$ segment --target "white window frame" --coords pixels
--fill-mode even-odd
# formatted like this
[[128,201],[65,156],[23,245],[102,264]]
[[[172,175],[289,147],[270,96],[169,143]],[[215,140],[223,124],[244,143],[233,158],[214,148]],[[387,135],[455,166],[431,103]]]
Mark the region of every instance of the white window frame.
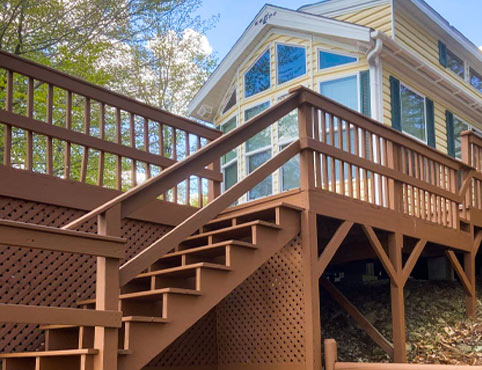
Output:
[[[264,92],[271,90],[273,86],[272,82],[271,63],[272,60],[271,45],[268,45],[252,63],[248,66],[246,70],[243,74],[243,95],[244,99],[251,99],[256,96]],[[261,58],[268,51],[270,58],[269,83],[269,87],[266,89],[256,93],[250,96],[246,96],[246,75]]]
[[[254,155],[265,151],[269,149],[271,153],[271,159],[273,156],[273,134],[271,129],[269,137],[271,139],[269,144],[261,148],[248,152],[247,143],[249,139],[245,141],[244,146],[244,150],[245,176],[248,176],[250,174],[249,169],[249,157]],[[263,104],[269,103],[268,110],[272,104],[271,99],[264,101],[253,103],[243,109],[242,113],[243,119],[243,123],[248,122],[245,119],[245,112],[250,109]],[[271,178],[271,196],[274,192],[274,187],[273,174],[270,174]],[[250,198],[249,191],[248,191],[246,196],[248,201],[255,200]],[[267,129],[272,127],[270,125]],[[259,199],[258,197],[254,199]]]
[[[427,119],[428,117],[427,112],[426,95],[419,92],[418,90],[414,89],[408,85],[401,81],[400,82],[400,109],[401,123],[400,121],[401,127],[401,132],[410,137],[426,145],[428,145],[428,134]],[[403,109],[402,104],[401,93],[402,85],[409,90],[423,98],[424,106],[424,116],[425,136],[425,140],[421,140],[421,139],[403,130]]]
[[321,95],[321,84],[325,82],[328,82],[346,78],[356,76],[357,78],[357,92],[358,100],[357,98],[358,104],[357,110],[360,114],[361,112],[361,101],[360,80],[360,72],[362,71],[360,71],[353,73],[352,71],[351,73],[339,74],[334,76],[330,76],[325,78],[321,78],[317,79],[315,83],[316,83],[318,87],[318,91]]
[[[236,170],[238,175],[239,171],[238,161],[239,153],[238,148],[235,148],[234,150],[236,154],[236,157],[228,162],[224,164],[223,165],[221,160],[220,158],[221,166],[221,171],[223,175],[222,190],[223,193],[227,190],[225,187],[226,182],[224,169],[232,165],[232,164],[236,162],[237,164]],[[236,119],[236,123],[235,128],[239,127],[239,119],[238,114],[235,113],[228,118],[223,121],[224,122],[219,125],[220,128],[234,118]],[[239,181],[239,177],[237,180]]]
[[[319,72],[324,71],[322,72],[334,70],[354,65],[359,63],[360,59],[359,55],[347,52],[334,50],[326,48],[321,47],[317,47],[316,52],[316,70]],[[356,61],[335,66],[326,68],[321,68],[321,63],[320,52],[324,52],[332,54],[337,54],[343,56],[354,58],[356,58]]]
[[[294,43],[278,42],[277,41],[274,43],[275,63],[275,78],[276,86],[282,86],[286,84],[293,83],[291,82],[296,81],[305,77],[308,75],[308,55],[307,50],[308,50],[306,46]],[[292,47],[303,48],[305,51],[305,72],[304,74],[287,81],[282,83],[279,83],[279,79],[278,70],[279,66],[278,61],[278,45],[280,45]]]

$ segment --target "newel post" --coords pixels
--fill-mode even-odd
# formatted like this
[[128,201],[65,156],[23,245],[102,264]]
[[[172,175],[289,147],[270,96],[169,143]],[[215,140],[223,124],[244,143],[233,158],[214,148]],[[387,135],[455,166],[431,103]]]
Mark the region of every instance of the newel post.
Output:
[[[119,260],[111,258],[97,257],[97,264],[96,287],[96,310],[108,310],[119,311]],[[118,329],[113,328],[95,327],[95,332],[94,347],[100,351],[94,358],[94,370],[117,370],[118,334]],[[97,217],[98,234],[121,237],[121,205],[117,205]]]
[[[304,287],[305,320],[306,368],[310,370],[322,370],[321,330],[319,296],[319,280],[314,267],[318,259],[317,230],[317,217],[315,211],[310,208],[310,190],[315,190],[314,163],[314,153],[312,149],[306,148],[300,152],[300,187],[303,192],[303,204],[305,209],[301,216],[301,229]],[[316,112],[311,105],[305,103],[298,107],[298,113],[299,137],[302,144],[307,142],[308,139],[313,137],[313,125],[315,121],[314,116]]]

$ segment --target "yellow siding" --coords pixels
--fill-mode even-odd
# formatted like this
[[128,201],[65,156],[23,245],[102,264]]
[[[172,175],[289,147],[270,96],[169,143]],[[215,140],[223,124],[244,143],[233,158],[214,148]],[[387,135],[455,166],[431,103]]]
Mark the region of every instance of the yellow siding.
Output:
[[[395,29],[396,41],[409,49],[428,62],[452,81],[460,86],[461,88],[476,94],[482,98],[482,94],[468,83],[457,76],[449,70],[443,67],[439,62],[438,37],[430,30],[423,25],[418,23],[405,14],[401,11],[395,12]],[[446,46],[450,49],[450,45]]]
[[392,9],[390,4],[387,4],[378,6],[365,9],[350,13],[340,15],[335,17],[336,19],[365,26],[370,27],[383,32],[392,38]]

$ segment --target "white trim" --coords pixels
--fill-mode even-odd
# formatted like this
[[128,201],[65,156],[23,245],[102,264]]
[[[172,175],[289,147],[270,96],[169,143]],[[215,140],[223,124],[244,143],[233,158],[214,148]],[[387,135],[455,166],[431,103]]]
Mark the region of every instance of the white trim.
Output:
[[[293,81],[295,81],[299,79],[303,79],[307,76],[308,70],[308,61],[307,48],[306,46],[294,43],[284,42],[275,41],[274,43],[275,65],[275,78],[276,86],[278,87],[288,83],[293,83]],[[305,73],[282,83],[279,82],[279,77],[278,73],[279,68],[278,55],[278,45],[300,48],[304,49],[305,53]]]
[[[271,69],[272,56],[271,49],[271,45],[269,45],[264,49],[263,49],[259,56],[250,65],[246,67],[246,71],[243,74],[243,98],[246,99],[250,99],[255,96],[264,92],[269,91],[272,87],[272,83],[271,78],[272,80]],[[269,87],[265,89],[255,93],[249,96],[250,97],[246,96],[246,76],[256,64],[266,53],[267,52],[268,52],[269,58]]]
[[[346,52],[340,52],[333,50],[321,47],[317,47],[316,54],[316,71],[318,72],[322,71],[324,72],[329,71],[327,72],[341,68],[352,65],[358,64],[360,61],[359,55]],[[356,59],[356,61],[342,64],[331,67],[325,68],[321,68],[321,65],[320,52],[323,52],[332,54],[339,55]]]

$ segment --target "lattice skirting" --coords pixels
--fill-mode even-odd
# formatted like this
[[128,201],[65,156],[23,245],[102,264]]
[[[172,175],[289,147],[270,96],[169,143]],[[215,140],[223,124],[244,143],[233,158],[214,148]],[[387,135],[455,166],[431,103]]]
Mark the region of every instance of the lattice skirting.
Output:
[[[95,291],[96,257],[82,256],[66,253],[51,252],[23,249],[12,247],[0,247],[0,302],[5,303],[47,305],[54,305],[60,307],[76,307],[77,301],[94,297]],[[74,209],[3,197],[0,197],[0,218],[43,225],[59,227],[80,216],[85,213]],[[0,324],[0,352],[32,351],[41,348],[44,340],[43,335],[36,325]],[[125,220],[122,225],[123,237],[127,239],[127,257],[129,259],[171,229],[167,226],[131,220]],[[96,223],[94,219],[83,226],[79,230],[96,233]]]
[[221,369],[238,370],[303,369],[305,364],[304,312],[302,263],[301,252],[302,248],[300,237],[296,237],[230,294],[154,360],[149,364],[149,369],[177,370],[189,368],[207,370]]

